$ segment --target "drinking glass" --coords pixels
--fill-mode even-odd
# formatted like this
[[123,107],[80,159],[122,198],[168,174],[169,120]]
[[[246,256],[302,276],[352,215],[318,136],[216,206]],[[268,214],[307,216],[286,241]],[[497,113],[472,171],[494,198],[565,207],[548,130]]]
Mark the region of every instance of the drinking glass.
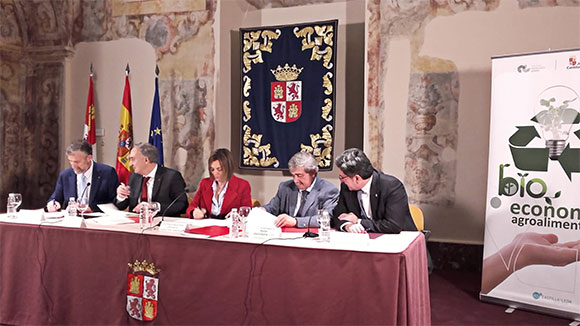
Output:
[[246,206],[242,206],[239,210],[240,220],[240,236],[242,237],[246,237],[247,235],[247,228],[248,216],[251,210],[251,207]]
[[20,193],[9,193],[8,199],[7,202],[7,209],[8,217],[11,218],[15,218],[17,217],[16,213],[19,206],[21,205],[22,201],[22,197]]
[[14,202],[16,206],[16,210],[18,209],[22,202],[22,195],[19,193],[13,193],[14,201]]
[[247,206],[242,206],[241,208],[240,206],[239,212],[242,217],[247,218],[251,210],[251,208]]
[[81,213],[81,217],[84,218],[84,213],[88,208],[88,199],[86,198],[80,198],[78,201],[77,207],[78,209]]
[[148,224],[150,228],[153,224],[154,217],[158,214],[161,209],[160,203],[158,202],[150,201],[152,202],[148,202],[148,207],[149,213],[147,217],[147,224]]

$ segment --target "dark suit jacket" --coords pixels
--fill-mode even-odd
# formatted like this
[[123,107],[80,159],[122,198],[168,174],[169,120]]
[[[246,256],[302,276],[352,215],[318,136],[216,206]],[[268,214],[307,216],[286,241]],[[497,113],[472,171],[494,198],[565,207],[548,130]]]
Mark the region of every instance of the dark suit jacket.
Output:
[[[185,182],[180,172],[176,170],[160,166],[158,166],[156,171],[152,194],[152,200],[160,203],[161,209],[158,215],[165,213],[166,216],[178,216],[183,213],[187,207],[188,203],[187,197],[185,193]],[[141,194],[143,176],[136,173],[131,173],[129,180],[130,192],[130,196],[122,201],[118,201],[115,195],[114,205],[123,211],[128,206],[130,212],[138,205]],[[168,206],[177,198],[175,202],[168,210]]]
[[[98,204],[111,203],[116,196],[116,189],[119,183],[116,171],[111,166],[93,162],[93,170],[89,198],[89,205],[92,210],[96,212],[101,212],[97,206]],[[60,203],[63,208],[67,205],[70,197],[76,198],[81,194],[77,194],[77,186],[76,175],[73,169],[69,168],[61,172],[58,178],[54,192],[49,198],[49,202],[54,200]]]
[[[238,209],[243,206],[252,207],[251,190],[249,182],[232,174],[232,176],[229,181],[222,205],[220,213],[218,216],[213,216],[211,217],[223,219],[234,207]],[[192,201],[187,209],[187,216],[192,218],[193,210],[198,207],[203,208],[207,211],[208,217],[211,213],[213,191],[212,186],[214,179],[208,177],[203,179]]]
[[341,187],[338,204],[334,210],[332,221],[332,227],[340,230],[341,226],[347,222],[338,219],[339,214],[352,212],[361,219],[361,223],[368,232],[387,233],[398,233],[401,231],[415,231],[417,230],[410,214],[407,195],[404,186],[397,178],[374,170],[370,193],[370,204],[372,215],[372,219],[364,218],[361,215],[361,210],[357,195],[357,191],[350,191],[347,186],[343,183]]
[[[315,227],[319,226],[317,219],[318,209],[325,209],[331,214],[337,203],[338,190],[333,184],[317,176],[314,186],[311,192],[307,196],[304,216],[300,217],[295,217],[297,221],[296,227],[303,228],[310,226]],[[276,196],[267,204],[262,208],[274,215],[287,214],[294,217],[294,212],[296,209],[299,190],[292,179],[281,183],[279,186]]]

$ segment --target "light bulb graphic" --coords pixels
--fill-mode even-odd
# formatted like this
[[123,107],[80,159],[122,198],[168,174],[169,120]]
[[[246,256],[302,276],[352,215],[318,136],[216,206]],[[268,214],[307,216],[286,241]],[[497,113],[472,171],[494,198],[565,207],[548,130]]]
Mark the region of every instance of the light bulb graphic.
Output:
[[536,114],[531,120],[539,124],[546,146],[549,150],[549,156],[551,160],[557,160],[560,155],[565,148],[572,125],[580,118],[579,108],[579,96],[572,88],[562,85],[556,85],[546,89],[539,95],[535,104],[534,110]]

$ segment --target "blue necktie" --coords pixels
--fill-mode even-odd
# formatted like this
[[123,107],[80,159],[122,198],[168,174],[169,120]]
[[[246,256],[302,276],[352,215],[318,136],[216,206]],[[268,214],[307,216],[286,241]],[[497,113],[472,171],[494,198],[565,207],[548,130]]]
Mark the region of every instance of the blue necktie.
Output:
[[86,187],[87,183],[86,180],[86,176],[83,174],[81,174],[80,187],[80,191],[78,200],[83,199],[79,196],[85,197],[86,195]]

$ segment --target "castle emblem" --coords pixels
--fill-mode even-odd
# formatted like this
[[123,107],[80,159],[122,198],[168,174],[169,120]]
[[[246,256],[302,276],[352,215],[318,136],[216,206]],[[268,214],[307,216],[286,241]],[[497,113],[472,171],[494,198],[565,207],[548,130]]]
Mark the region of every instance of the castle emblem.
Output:
[[152,262],[148,264],[146,260],[141,262],[137,260],[132,264],[128,264],[132,271],[128,273],[127,286],[127,301],[126,310],[132,318],[143,321],[152,321],[157,315],[159,279],[158,275],[159,271]]
[[290,123],[299,119],[302,112],[302,82],[297,79],[303,68],[297,68],[295,64],[291,67],[286,63],[282,68],[279,64],[276,69],[272,69],[271,71],[276,79],[276,82],[271,82],[271,114],[275,121],[285,123]]

